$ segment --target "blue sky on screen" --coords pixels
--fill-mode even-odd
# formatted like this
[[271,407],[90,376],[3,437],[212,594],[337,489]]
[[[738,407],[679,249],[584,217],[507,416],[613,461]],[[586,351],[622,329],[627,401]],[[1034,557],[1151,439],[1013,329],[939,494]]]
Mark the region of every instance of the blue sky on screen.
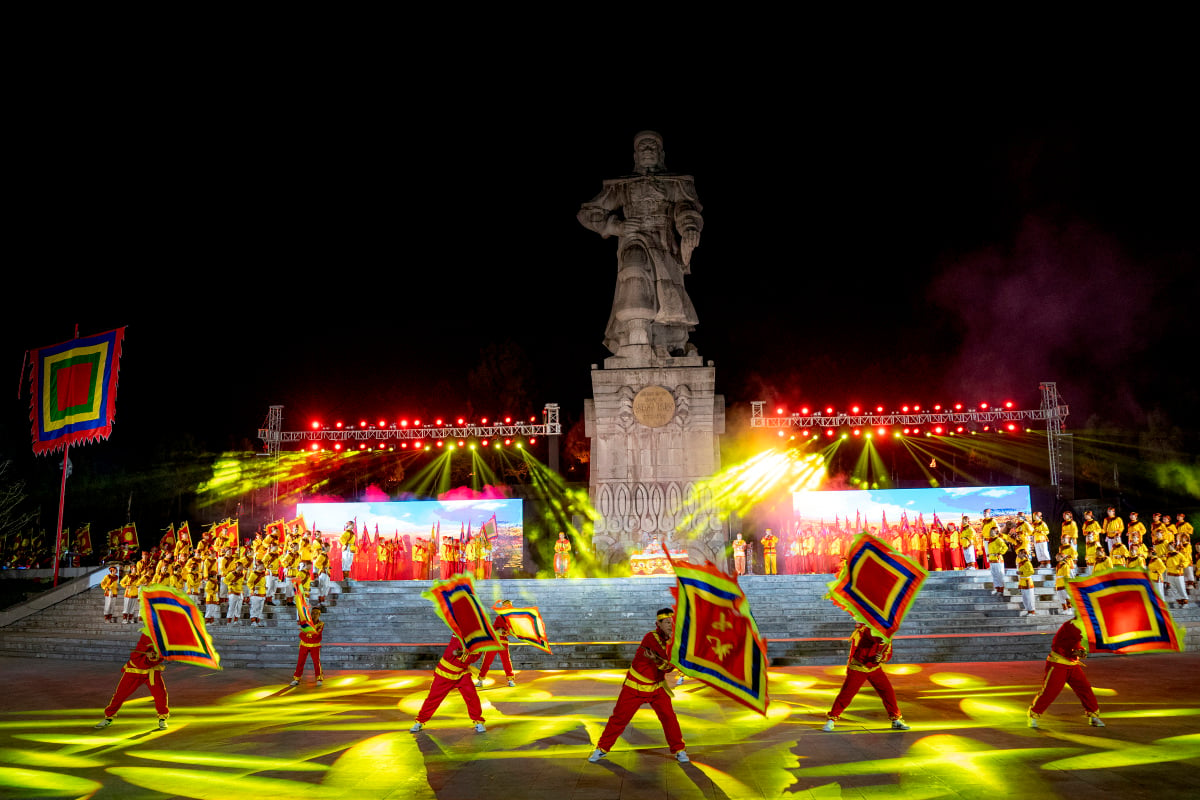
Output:
[[800,492],[793,495],[793,508],[795,516],[804,521],[824,521],[831,524],[836,516],[840,520],[853,519],[859,513],[864,524],[879,525],[885,513],[889,525],[900,524],[902,512],[906,513],[910,523],[915,521],[918,514],[923,514],[926,524],[932,523],[932,514],[937,513],[942,522],[958,522],[964,513],[977,522],[985,508],[992,508],[995,517],[1005,517],[1020,511],[1031,512],[1029,486],[991,486],[978,487]]
[[523,527],[522,500],[489,498],[473,500],[336,503],[297,503],[297,514],[303,516],[309,527],[325,534],[338,534],[348,520],[355,520],[360,530],[364,523],[373,534],[377,524],[381,534],[390,535],[394,533],[427,536],[434,524],[440,522],[443,535],[452,533],[457,536],[461,527],[469,523],[473,533],[495,513],[499,527]]

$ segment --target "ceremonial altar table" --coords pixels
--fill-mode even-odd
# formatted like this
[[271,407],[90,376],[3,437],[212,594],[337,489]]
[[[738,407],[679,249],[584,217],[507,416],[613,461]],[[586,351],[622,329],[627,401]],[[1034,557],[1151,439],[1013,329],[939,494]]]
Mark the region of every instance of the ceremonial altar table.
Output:
[[[648,576],[675,575],[669,559],[660,551],[656,553],[643,553],[630,555],[631,572],[634,577]],[[672,560],[688,562],[688,551],[671,551],[670,556]]]

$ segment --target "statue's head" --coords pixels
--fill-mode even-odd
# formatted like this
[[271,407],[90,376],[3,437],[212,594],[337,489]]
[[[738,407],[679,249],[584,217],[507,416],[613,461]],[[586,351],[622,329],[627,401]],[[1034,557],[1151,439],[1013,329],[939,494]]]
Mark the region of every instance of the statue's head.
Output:
[[642,131],[634,136],[634,161],[635,171],[641,174],[665,170],[663,143],[661,135],[653,131]]

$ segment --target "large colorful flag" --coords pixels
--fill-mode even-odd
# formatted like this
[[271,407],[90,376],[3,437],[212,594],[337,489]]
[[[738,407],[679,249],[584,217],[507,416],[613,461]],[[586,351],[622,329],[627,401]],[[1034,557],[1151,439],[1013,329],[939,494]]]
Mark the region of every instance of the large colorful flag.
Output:
[[305,628],[311,628],[315,626],[311,616],[311,608],[309,600],[309,592],[302,589],[302,582],[298,579],[293,579],[294,597],[294,602],[297,613],[297,617],[300,627]]
[[436,582],[420,596],[432,602],[438,615],[461,641],[468,652],[483,652],[503,649],[487,614],[475,595],[471,576],[459,575],[451,579]]
[[750,611],[749,603],[735,578],[720,571],[710,563],[701,566],[672,560],[678,584],[672,590],[676,600],[675,625],[670,654],[671,660],[684,674],[695,678],[763,715],[769,703],[767,649]]
[[235,548],[241,546],[239,523],[238,519],[235,518],[227,521],[225,533],[227,546]]
[[163,534],[160,538],[159,546],[162,551],[173,551],[175,546],[176,539],[176,535],[173,523],[169,523]]
[[74,445],[110,437],[115,416],[119,364],[125,327],[100,334],[76,339],[31,351],[31,417],[34,454],[46,454]]
[[1067,580],[1067,592],[1076,613],[1076,618],[1093,652],[1131,653],[1182,651],[1185,631],[1174,622],[1166,604],[1155,592],[1146,571],[1118,568],[1100,574]]
[[304,518],[302,515],[286,523],[289,529],[294,528],[301,535],[309,532]]
[[524,607],[492,606],[498,617],[503,617],[508,621],[511,627],[509,634],[510,643],[529,644],[549,654],[551,653],[544,622],[537,607]]
[[112,551],[117,551],[121,546],[123,528],[118,528],[109,531],[108,536],[109,549]]
[[145,632],[153,641],[165,660],[182,662],[220,670],[220,658],[213,645],[205,626],[204,615],[189,597],[178,590],[164,584],[151,584],[140,589],[139,601]]
[[927,577],[926,570],[879,539],[867,533],[862,533],[854,540],[848,553],[844,572],[828,585],[830,590],[827,597],[861,623],[868,625],[881,636],[888,639],[894,636]]

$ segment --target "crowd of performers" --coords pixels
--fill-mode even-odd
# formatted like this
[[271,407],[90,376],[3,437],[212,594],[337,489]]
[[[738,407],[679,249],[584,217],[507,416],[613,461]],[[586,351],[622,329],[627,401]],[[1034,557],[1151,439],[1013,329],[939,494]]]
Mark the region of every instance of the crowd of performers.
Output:
[[342,580],[388,580],[433,579],[466,573],[482,579],[492,577],[492,544],[485,536],[473,536],[466,541],[443,536],[437,558],[433,557],[429,538],[415,537],[408,551],[408,537],[380,538],[366,548],[354,531],[354,522],[348,522],[339,537],[323,536],[300,525],[273,525],[254,533],[253,539],[238,544],[206,530],[194,544],[184,536],[142,552],[139,559],[112,563],[101,583],[104,593],[104,614],[106,621],[130,624],[138,621],[138,589],[149,584],[167,584],[192,597],[210,624],[247,622],[252,626],[262,625],[264,605],[292,604],[297,585],[307,590],[320,605]]
[[[1192,541],[1193,527],[1182,512],[1174,516],[1154,512],[1149,530],[1136,512],[1129,512],[1127,523],[1111,506],[1100,521],[1087,509],[1081,528],[1071,511],[1064,512],[1056,547],[1052,542],[1052,531],[1040,512],[1034,510],[1028,519],[1023,511],[1003,521],[993,517],[989,508],[977,522],[964,515],[959,522],[942,524],[935,514],[933,523],[927,526],[921,517],[913,524],[866,526],[868,532],[931,571],[987,569],[993,573],[996,592],[1002,590],[1005,573],[1015,569],[1022,589],[1033,591],[1033,576],[1038,568],[1054,568],[1065,610],[1065,579],[1120,567],[1147,570],[1160,593],[1180,606],[1187,606],[1189,593],[1196,585],[1194,563],[1200,555],[1200,544]],[[781,541],[768,527],[757,544],[761,549],[763,574],[836,574],[841,568],[856,535],[851,528],[797,523],[795,530]],[[755,546],[738,533],[730,546],[735,573],[742,575],[750,571]]]
[[[620,688],[613,710],[587,761],[595,763],[607,758],[638,710],[647,704],[659,720],[671,755],[682,765],[690,762],[684,736],[672,702],[672,685],[681,685],[682,677],[672,682],[667,677],[677,670],[670,656],[675,613],[671,607],[657,610],[654,627],[640,642]],[[883,667],[891,658],[891,643],[859,622],[850,636],[845,678],[825,717],[822,731],[832,732],[865,683],[870,683],[881,701],[892,731],[909,731],[895,690]],[[1027,711],[1027,726],[1038,729],[1044,715],[1064,687],[1070,686],[1081,703],[1087,725],[1104,728],[1095,694],[1083,666],[1088,652],[1079,627],[1069,620],[1058,629],[1046,660],[1042,683]],[[479,693],[495,652],[489,652],[478,671],[473,665],[482,655],[468,650],[458,635],[452,635],[433,671],[431,684],[409,731],[422,733],[452,691],[458,692],[474,732],[486,734],[487,728]],[[123,704],[139,687],[146,686],[152,697],[160,730],[166,730],[169,711],[167,690],[162,675],[165,664],[152,639],[143,632],[123,667],[119,682],[96,729],[110,727]],[[313,662],[316,688],[323,685],[319,651],[324,628],[319,608],[313,611],[313,625],[301,626],[299,657],[290,687],[298,687],[308,658]],[[504,648],[499,652],[509,687],[516,686],[502,616],[497,615],[496,628]],[[511,601],[503,600],[497,606],[511,606]]]

